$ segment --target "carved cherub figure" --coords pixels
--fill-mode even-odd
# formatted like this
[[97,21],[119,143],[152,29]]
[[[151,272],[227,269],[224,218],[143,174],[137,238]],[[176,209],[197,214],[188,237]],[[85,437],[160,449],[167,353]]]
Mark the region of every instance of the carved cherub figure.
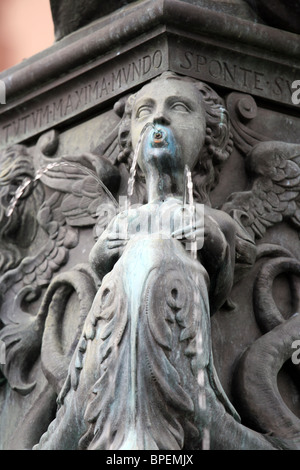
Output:
[[[210,307],[212,313],[222,306],[232,286],[234,275],[236,248],[243,244],[243,253],[247,253],[248,261],[255,258],[255,246],[245,230],[223,211],[216,210],[210,206],[209,193],[216,183],[220,164],[226,160],[230,154],[232,147],[228,114],[216,93],[207,85],[177,76],[168,72],[141,89],[138,93],[129,98],[120,128],[120,139],[122,147],[121,157],[131,159],[136,150],[138,167],[131,170],[137,173],[137,186],[141,183],[141,175],[145,176],[147,204],[121,213],[111,222],[94,247],[90,256],[91,263],[100,278],[110,271],[117,260],[121,255],[129,239],[143,236],[142,231],[153,233],[154,229],[150,225],[156,217],[161,221],[168,219],[163,229],[157,225],[157,236],[178,238],[187,247],[193,239],[198,242],[198,256],[210,276]],[[183,219],[181,228],[173,218],[183,210],[186,189],[185,168],[190,169],[193,175],[193,197],[195,201],[195,218],[188,214],[186,225]],[[128,225],[126,238],[123,233],[124,217]],[[239,236],[239,244],[235,243]],[[242,257],[240,252],[240,265]]]
[[[236,221],[228,215],[209,206],[209,191],[215,182],[217,165],[229,156],[231,145],[228,116],[219,97],[206,85],[167,74],[145,86],[128,100],[120,130],[123,156],[128,157],[135,150],[140,171],[145,177],[148,202],[137,208],[132,207],[115,216],[90,253],[91,264],[102,282],[86,320],[84,328],[71,362],[67,378],[59,396],[60,410],[36,449],[179,449],[183,447],[200,448],[209,432],[212,446],[227,448],[274,448],[267,438],[239,424],[238,416],[222,389],[213,365],[210,334],[210,315],[224,303],[230,291],[234,277],[236,250],[247,244],[253,255],[253,241]],[[195,210],[188,224],[184,218],[176,226],[176,216],[184,211],[186,165],[194,174]],[[148,231],[154,216],[163,221],[168,217],[168,224],[156,225],[156,230]],[[186,247],[192,242],[198,242],[196,259]],[[234,443],[230,438],[231,431],[235,433]],[[126,238],[123,230],[125,221]]]

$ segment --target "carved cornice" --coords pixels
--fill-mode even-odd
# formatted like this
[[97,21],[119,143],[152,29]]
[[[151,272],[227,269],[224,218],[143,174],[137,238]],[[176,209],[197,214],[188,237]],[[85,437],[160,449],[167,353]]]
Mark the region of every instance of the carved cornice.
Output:
[[[195,77],[229,89],[248,93],[292,107],[291,94],[291,83],[300,77],[300,44],[297,35],[176,0],[143,0],[111,14],[70,35],[43,52],[0,74],[0,79],[5,82],[7,104],[0,107],[0,148],[27,140],[38,135],[52,127],[83,117],[84,113],[135,87],[167,70]],[[81,106],[79,93],[83,97],[85,87],[94,88],[99,77],[99,87],[104,87],[102,96],[92,96],[90,106]],[[143,67],[147,72],[126,81],[126,76],[131,66],[131,73],[134,68]],[[153,60],[155,65],[148,71],[148,63],[140,63],[147,56],[146,61]],[[47,112],[55,114],[55,108],[60,115],[58,120]],[[124,68],[124,81],[119,83],[122,68]],[[170,37],[175,37],[174,48],[168,41]],[[187,38],[180,50],[181,38]],[[109,77],[117,81],[108,85]],[[178,64],[178,56],[181,51],[181,64]],[[106,83],[100,83],[104,74]],[[160,55],[152,58],[157,50]],[[254,62],[260,66],[254,70]],[[236,80],[233,74],[239,74]],[[47,121],[39,124],[43,118]],[[263,77],[265,70],[267,77]]]
[[[0,75],[7,85],[7,96],[12,97],[23,91],[36,87],[37,83],[42,83],[73,69],[114,48],[123,44],[125,40],[135,38],[159,25],[174,26],[180,26],[197,33],[205,33],[211,36],[219,38],[223,37],[243,44],[252,45],[269,54],[273,52],[291,58],[299,59],[300,45],[297,35],[267,26],[250,22],[242,19],[176,0],[144,0],[130,5],[125,10],[116,12],[74,33],[41,53],[34,56]],[[82,37],[84,37],[86,46],[82,47]]]

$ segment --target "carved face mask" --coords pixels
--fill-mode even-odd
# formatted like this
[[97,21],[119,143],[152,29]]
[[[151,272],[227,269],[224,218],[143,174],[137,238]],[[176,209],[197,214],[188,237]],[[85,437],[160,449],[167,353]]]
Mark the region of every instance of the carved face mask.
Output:
[[145,141],[139,148],[138,163],[144,173],[149,169],[148,165],[158,165],[165,168],[173,167],[182,172],[186,164],[192,169],[199,158],[199,154],[204,144],[206,125],[204,108],[201,95],[197,89],[190,83],[174,79],[161,79],[146,85],[137,93],[133,109],[131,125],[131,133],[133,149],[135,150],[140,139],[141,134],[148,123],[149,125],[145,133]]

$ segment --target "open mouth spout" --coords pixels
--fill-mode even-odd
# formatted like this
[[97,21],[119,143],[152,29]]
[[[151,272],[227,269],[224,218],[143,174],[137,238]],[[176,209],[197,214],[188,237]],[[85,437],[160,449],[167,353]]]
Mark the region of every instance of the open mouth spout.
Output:
[[162,127],[155,127],[152,132],[150,139],[152,148],[153,147],[165,147],[169,145],[168,133],[167,130]]
[[173,161],[176,157],[178,153],[178,149],[175,138],[171,128],[158,124],[154,124],[156,125],[151,125],[150,129],[147,129],[145,137],[143,139],[143,154],[146,161],[150,161],[153,159],[158,159],[162,161],[167,158],[168,160]]

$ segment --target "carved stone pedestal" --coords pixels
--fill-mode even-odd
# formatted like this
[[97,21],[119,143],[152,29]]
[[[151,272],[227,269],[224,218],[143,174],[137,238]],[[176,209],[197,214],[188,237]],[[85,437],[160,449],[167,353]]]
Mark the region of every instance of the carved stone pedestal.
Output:
[[101,11],[92,23],[89,14],[82,11],[77,30],[68,35],[67,13],[57,9],[56,1],[51,2],[59,40],[48,49],[0,75],[6,86],[6,105],[0,105],[0,301],[1,329],[0,444],[2,449],[300,449],[300,420],[299,364],[300,360],[300,238],[300,112],[300,42],[297,34],[267,25],[269,17],[251,2],[155,0],[116,3],[114,12]]

